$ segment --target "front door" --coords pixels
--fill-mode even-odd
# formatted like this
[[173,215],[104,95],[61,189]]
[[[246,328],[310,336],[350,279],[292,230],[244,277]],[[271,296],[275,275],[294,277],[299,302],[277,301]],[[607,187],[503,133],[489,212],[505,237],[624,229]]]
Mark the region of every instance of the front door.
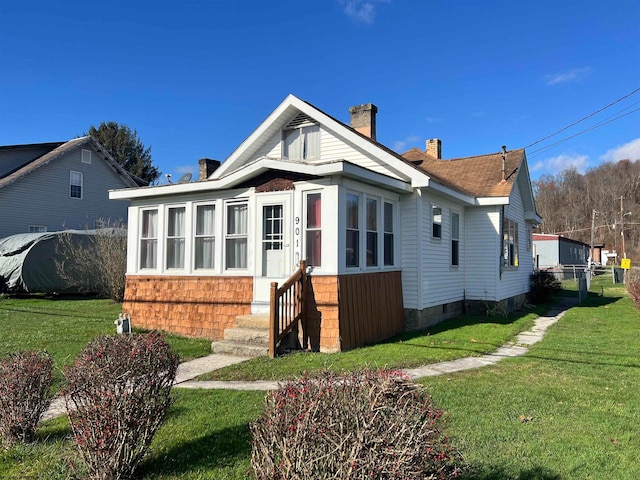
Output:
[[268,312],[269,293],[271,281],[281,284],[292,274],[295,268],[292,257],[291,238],[291,191],[282,192],[259,194],[257,198],[258,227],[256,231],[257,237],[256,274],[254,284],[254,305],[252,310],[256,313]]

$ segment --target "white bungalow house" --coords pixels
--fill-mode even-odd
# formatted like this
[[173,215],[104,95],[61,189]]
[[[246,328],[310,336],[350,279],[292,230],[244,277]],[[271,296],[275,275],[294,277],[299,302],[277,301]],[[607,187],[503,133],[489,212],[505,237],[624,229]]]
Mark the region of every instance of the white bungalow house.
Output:
[[290,94],[223,163],[200,160],[200,181],[111,191],[110,198],[129,201],[129,246],[124,310],[131,314],[136,325],[219,340],[226,330],[235,326],[237,316],[269,312],[271,284],[285,282],[305,259],[308,285],[305,328],[311,348],[326,351],[343,350],[378,341],[404,330],[420,329],[470,309],[498,303],[511,310],[524,303],[533,269],[531,227],[542,220],[537,214],[524,149],[444,161],[440,159],[440,140],[427,140],[427,152],[415,148],[401,155],[376,142],[376,106],[369,104],[350,108],[350,126]]

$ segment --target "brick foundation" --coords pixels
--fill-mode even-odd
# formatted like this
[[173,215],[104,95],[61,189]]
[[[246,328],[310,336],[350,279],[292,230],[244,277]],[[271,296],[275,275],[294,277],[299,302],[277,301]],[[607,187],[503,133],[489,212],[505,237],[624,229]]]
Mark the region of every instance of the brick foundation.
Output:
[[161,276],[127,276],[123,311],[131,314],[133,326],[149,329],[156,329],[189,337],[207,338],[213,340],[223,339],[224,328],[235,327],[236,316],[251,313],[251,304],[253,296],[253,277]]

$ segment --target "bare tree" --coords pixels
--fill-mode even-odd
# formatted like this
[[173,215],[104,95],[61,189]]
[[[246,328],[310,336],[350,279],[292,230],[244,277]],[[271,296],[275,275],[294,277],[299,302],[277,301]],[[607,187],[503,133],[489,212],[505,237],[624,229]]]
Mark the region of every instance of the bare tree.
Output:
[[84,235],[79,235],[71,231],[66,231],[60,236],[57,248],[59,257],[63,260],[56,260],[56,267],[59,275],[68,285],[82,292],[93,292],[120,302],[124,299],[127,246],[126,228],[119,222],[102,221],[104,228],[86,231]]

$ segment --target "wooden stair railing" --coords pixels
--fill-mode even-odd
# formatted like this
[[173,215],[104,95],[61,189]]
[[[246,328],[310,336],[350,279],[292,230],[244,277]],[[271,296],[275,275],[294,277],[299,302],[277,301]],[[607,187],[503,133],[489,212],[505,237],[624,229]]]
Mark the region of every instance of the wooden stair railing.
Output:
[[306,337],[306,315],[307,265],[305,260],[300,262],[299,269],[279,288],[277,282],[271,282],[270,299],[269,357],[274,358],[276,354],[276,349],[279,342],[300,323],[302,323],[303,333]]

